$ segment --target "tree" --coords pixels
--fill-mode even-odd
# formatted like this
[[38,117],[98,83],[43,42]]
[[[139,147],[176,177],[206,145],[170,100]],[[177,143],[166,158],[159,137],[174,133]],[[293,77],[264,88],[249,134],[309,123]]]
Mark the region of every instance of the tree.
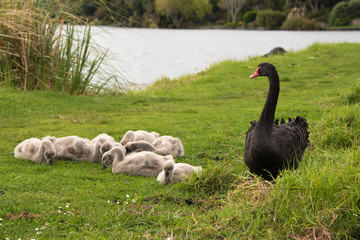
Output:
[[232,22],[236,22],[236,17],[237,15],[245,4],[246,4],[247,0],[221,0],[221,4],[220,2],[222,8],[227,9],[230,13],[232,18]]
[[313,14],[315,14],[318,10],[318,5],[320,1],[321,0],[307,0],[308,3],[311,9]]
[[204,17],[206,13],[210,13],[211,7],[208,0],[155,0],[155,9],[157,13],[164,14],[169,17],[170,17],[174,24],[176,28],[179,28],[185,18],[191,18],[195,15],[200,19]]

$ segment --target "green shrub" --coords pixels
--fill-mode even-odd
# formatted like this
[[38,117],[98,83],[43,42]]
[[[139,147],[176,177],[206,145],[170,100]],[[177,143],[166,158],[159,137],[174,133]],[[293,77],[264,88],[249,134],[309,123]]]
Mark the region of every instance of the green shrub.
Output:
[[350,24],[351,20],[348,18],[336,18],[335,22],[332,24],[335,26],[346,26]]
[[261,27],[265,27],[265,28],[273,30],[274,29],[279,29],[284,21],[286,20],[286,14],[280,11],[266,10],[265,10],[257,13],[256,22],[257,25]]
[[228,28],[233,28],[233,29],[240,26],[238,22],[228,22],[223,25]]
[[351,19],[352,20],[360,17],[360,0],[353,0],[349,2],[349,16]]
[[256,11],[250,11],[246,12],[243,16],[243,22],[246,24],[253,22],[256,19],[257,13]]
[[339,2],[339,3],[335,5],[329,14],[328,18],[330,25],[333,25],[336,19],[339,18],[345,18],[347,10],[349,6],[349,3],[345,2]]
[[321,28],[321,27],[320,23],[313,19],[309,19],[302,17],[293,17],[295,18],[290,18],[286,20],[283,24],[281,28],[285,30],[320,30]]
[[335,25],[336,20],[338,25],[339,24],[344,24],[349,25],[350,21],[356,18],[360,17],[360,0],[352,0],[354,1],[346,2],[340,2],[334,6],[330,13],[328,18],[329,22],[331,25]]
[[331,9],[325,8],[323,9],[318,9],[318,11],[314,13],[310,12],[305,16],[310,19],[315,19],[321,22],[327,22],[328,20],[328,16]]

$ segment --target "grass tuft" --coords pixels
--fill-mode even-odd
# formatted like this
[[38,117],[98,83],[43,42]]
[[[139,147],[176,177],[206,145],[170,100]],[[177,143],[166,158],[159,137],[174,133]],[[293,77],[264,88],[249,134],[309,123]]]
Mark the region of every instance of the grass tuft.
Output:
[[[98,56],[90,56],[90,51],[94,51],[95,45],[91,43],[91,28],[73,14],[81,3],[54,0],[46,1],[28,0],[30,1],[16,0],[14,1],[2,1],[0,8],[0,87],[10,87],[25,90],[49,90],[63,93],[80,95],[85,94],[98,94],[104,88],[114,83],[121,88],[120,78],[114,74],[104,77],[99,68],[108,52],[102,49],[95,51]],[[85,28],[74,26],[78,24],[85,25]]]
[[360,85],[357,85],[354,89],[346,98],[346,99],[349,104],[360,103]]
[[323,148],[329,148],[329,147],[337,149],[344,148],[350,148],[354,146],[358,146],[360,142],[360,117],[359,104],[349,105],[351,106],[346,105],[342,106],[329,113],[325,115],[317,127],[319,128],[316,138],[318,144]]
[[208,161],[208,166],[199,176],[195,175],[190,179],[192,181],[186,182],[182,185],[186,190],[190,192],[194,192],[198,196],[204,198],[212,196],[222,195],[226,195],[229,190],[235,188],[239,182],[241,177],[237,173],[233,166],[228,164],[211,166]]

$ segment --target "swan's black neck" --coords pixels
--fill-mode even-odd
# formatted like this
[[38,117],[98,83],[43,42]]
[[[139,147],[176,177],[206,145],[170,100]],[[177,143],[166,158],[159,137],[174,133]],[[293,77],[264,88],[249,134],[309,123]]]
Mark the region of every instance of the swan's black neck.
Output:
[[258,122],[257,125],[260,129],[262,129],[268,133],[270,133],[273,124],[275,113],[277,103],[280,89],[279,82],[279,78],[278,74],[275,69],[269,76],[268,74],[269,84],[269,89],[266,101]]

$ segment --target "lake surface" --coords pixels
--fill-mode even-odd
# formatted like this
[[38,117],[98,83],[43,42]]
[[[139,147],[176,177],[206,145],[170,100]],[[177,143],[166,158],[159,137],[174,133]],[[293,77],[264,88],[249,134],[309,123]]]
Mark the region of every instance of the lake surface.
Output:
[[263,55],[275,47],[282,47],[288,51],[296,51],[301,50],[316,42],[326,43],[343,42],[360,43],[360,31],[269,31],[247,30],[186,30],[152,29],[126,28],[106,27],[92,27],[92,39],[101,46],[109,50],[109,54],[105,62],[121,72],[128,81],[135,83],[142,87],[149,85],[161,77],[175,78],[186,74],[198,72],[207,68],[213,64],[225,60],[244,60],[252,56]]

